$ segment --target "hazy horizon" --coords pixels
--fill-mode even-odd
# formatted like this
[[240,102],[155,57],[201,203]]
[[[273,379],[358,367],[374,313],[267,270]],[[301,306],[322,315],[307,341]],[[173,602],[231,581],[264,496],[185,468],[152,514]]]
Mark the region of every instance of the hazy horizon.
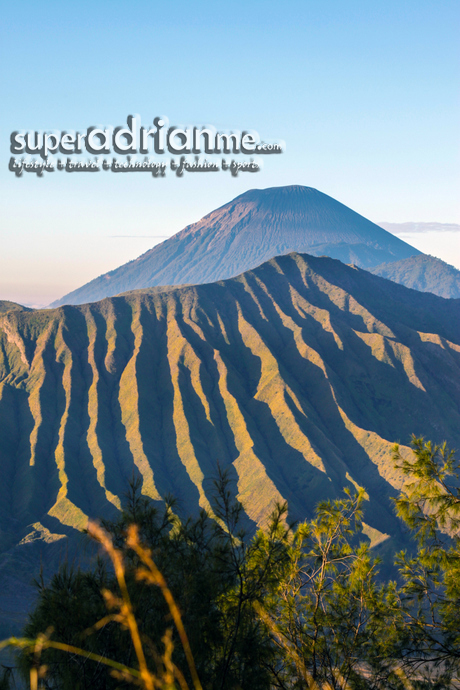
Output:
[[[126,256],[117,264],[111,264],[101,269],[99,273],[91,274],[86,267],[81,270],[82,280],[75,284],[63,283],[59,291],[59,285],[49,285],[43,284],[35,288],[26,284],[3,288],[0,299],[16,302],[24,306],[37,308],[49,306],[52,302],[97,277],[117,268],[127,262],[135,259],[147,251],[175,234],[174,232],[169,237],[163,236],[156,238],[154,236],[116,235],[106,238],[121,241],[121,246],[116,248],[120,255],[126,251]],[[390,223],[383,221],[375,223],[426,254],[431,254],[460,270],[460,225],[431,222],[422,223],[418,222]],[[136,243],[149,245],[137,254]],[[130,249],[126,249],[126,240],[133,240]],[[101,268],[105,263],[105,259],[99,258]]]
[[[117,268],[125,263],[135,259],[147,251],[175,234],[174,233],[167,237],[116,235],[106,239],[121,240],[120,255],[126,250],[126,240],[132,240],[131,251],[128,249],[125,257],[117,265],[113,264],[101,269],[99,273],[90,274],[88,267],[82,267],[82,280],[75,284],[63,283],[59,291],[59,285],[52,285],[42,284],[35,289],[26,283],[1,289],[0,300],[7,300],[19,303],[24,306],[36,308],[47,307],[54,301],[95,278]],[[382,221],[376,224],[423,252],[437,257],[460,270],[460,242],[460,224],[428,223],[389,223]],[[137,254],[135,245],[136,242],[149,245]],[[106,263],[102,256],[99,260],[101,267]],[[415,228],[422,225],[429,226],[425,229]],[[92,266],[97,264],[98,257],[92,257],[97,260]],[[437,225],[437,230],[430,227]]]

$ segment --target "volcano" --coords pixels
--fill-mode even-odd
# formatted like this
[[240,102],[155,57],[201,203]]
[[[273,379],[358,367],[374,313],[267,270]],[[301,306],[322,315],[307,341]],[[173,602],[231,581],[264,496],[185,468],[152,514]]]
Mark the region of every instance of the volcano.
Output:
[[248,191],[189,226],[134,260],[93,280],[55,302],[51,306],[92,302],[127,291],[162,285],[201,284],[229,278],[251,269],[274,257],[295,251],[317,256],[325,255],[366,269],[421,254],[418,250],[324,193],[312,188],[300,186],[288,186]]

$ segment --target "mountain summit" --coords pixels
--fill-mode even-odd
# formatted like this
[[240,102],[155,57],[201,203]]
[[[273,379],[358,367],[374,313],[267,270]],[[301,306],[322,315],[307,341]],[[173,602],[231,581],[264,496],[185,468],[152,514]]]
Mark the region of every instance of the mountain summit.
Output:
[[137,259],[99,277],[55,302],[51,306],[92,302],[130,290],[161,285],[198,284],[229,278],[255,267],[277,255],[287,254],[293,251],[304,252],[318,256],[325,255],[366,268],[407,258],[421,252],[329,196],[315,189],[299,185],[249,190],[145,253]]

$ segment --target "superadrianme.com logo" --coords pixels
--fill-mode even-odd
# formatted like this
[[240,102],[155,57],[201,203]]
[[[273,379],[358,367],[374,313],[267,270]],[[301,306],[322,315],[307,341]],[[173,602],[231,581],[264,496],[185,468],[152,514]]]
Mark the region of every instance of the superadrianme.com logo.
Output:
[[242,172],[259,172],[262,166],[259,156],[282,153],[285,149],[284,141],[263,141],[256,130],[245,130],[219,131],[213,126],[169,126],[167,117],[155,117],[152,125],[142,126],[140,116],[128,116],[126,126],[90,126],[84,131],[15,131],[11,133],[9,169],[19,177],[25,172],[30,172],[42,177],[44,173],[57,171],[76,172],[96,172],[101,171],[124,172],[149,172],[154,177],[164,177],[169,169],[180,178],[187,172],[207,172],[228,171],[233,177]]

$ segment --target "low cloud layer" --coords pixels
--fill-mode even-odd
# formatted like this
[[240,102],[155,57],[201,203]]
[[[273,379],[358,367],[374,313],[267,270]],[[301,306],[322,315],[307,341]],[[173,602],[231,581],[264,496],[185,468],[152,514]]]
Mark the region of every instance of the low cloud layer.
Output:
[[450,223],[424,222],[415,222],[397,223],[379,222],[378,225],[393,234],[400,235],[411,233],[443,232],[460,232],[460,224]]

